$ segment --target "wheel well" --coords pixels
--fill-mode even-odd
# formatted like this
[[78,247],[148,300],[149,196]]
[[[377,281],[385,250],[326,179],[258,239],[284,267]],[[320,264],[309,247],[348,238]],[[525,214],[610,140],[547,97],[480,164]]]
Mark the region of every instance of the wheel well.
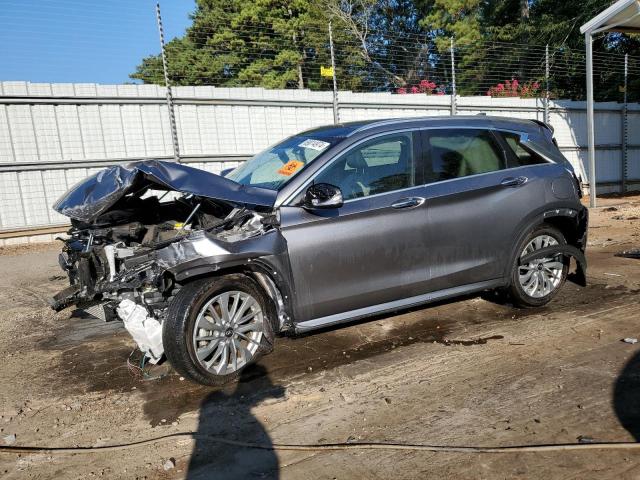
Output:
[[209,277],[213,278],[233,274],[239,274],[244,275],[252,279],[257,283],[259,288],[263,291],[271,309],[272,313],[274,331],[278,332],[289,328],[291,324],[291,316],[286,301],[286,297],[278,286],[275,280],[270,273],[263,269],[250,268],[245,265],[238,265],[200,273],[183,279],[179,282],[174,283],[180,288],[194,281]]
[[202,270],[198,271],[198,273],[181,278],[179,281],[174,279],[177,285],[184,286],[194,281],[209,277],[218,277],[231,274],[245,274],[246,276],[246,271],[240,266],[233,266],[220,269],[211,268],[210,270]]
[[579,237],[577,223],[574,218],[565,216],[555,216],[546,218],[542,224],[547,224],[556,228],[564,235],[565,239],[569,245],[577,245],[579,242]]
[[[545,225],[553,227],[559,230],[563,235],[568,244],[579,248],[582,237],[582,233],[580,232],[579,221],[573,217],[558,215],[544,218],[538,218],[534,221],[532,221],[525,227],[521,229],[519,234],[513,244],[511,255],[509,258],[509,262],[505,264],[504,279],[510,279],[510,273],[513,263],[519,254],[518,246],[526,236],[530,234],[533,230]],[[509,284],[510,280],[506,282]]]

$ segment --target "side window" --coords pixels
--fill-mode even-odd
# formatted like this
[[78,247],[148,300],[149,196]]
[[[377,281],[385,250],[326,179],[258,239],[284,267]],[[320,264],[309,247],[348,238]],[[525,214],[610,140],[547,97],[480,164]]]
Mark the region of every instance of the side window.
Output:
[[531,165],[547,163],[542,157],[531,150],[525,147],[521,141],[521,137],[518,133],[504,132],[500,133],[515,155],[515,161],[513,167],[515,167]]
[[338,187],[342,190],[344,200],[364,197],[410,187],[415,185],[415,164],[413,152],[414,133],[401,133],[388,135],[376,138],[359,145],[350,150],[337,159],[314,179],[314,183],[328,183]]
[[496,142],[490,131],[476,129],[434,129],[426,132],[426,147],[428,151],[428,160],[425,169],[425,183],[428,183],[506,169],[505,157],[503,151]]

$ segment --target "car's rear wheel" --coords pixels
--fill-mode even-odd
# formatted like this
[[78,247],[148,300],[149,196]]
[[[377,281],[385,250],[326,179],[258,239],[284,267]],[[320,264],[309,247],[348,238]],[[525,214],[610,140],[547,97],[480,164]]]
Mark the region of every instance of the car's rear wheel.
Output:
[[538,307],[547,304],[558,292],[566,280],[569,264],[562,254],[553,255],[522,264],[520,259],[540,249],[557,245],[565,245],[566,241],[562,233],[557,229],[548,225],[543,225],[533,230],[518,246],[518,255],[512,267],[511,280],[509,291],[511,297],[518,306],[527,307]]
[[171,302],[163,327],[163,344],[167,357],[177,372],[201,384],[218,386],[235,380],[242,370],[272,349],[274,335],[268,301],[260,287],[249,277],[237,274],[199,280],[182,287]]

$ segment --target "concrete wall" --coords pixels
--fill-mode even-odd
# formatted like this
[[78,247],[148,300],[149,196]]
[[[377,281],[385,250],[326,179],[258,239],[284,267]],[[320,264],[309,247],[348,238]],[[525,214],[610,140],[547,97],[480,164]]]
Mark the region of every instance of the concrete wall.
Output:
[[[59,196],[76,182],[107,165],[147,158],[172,158],[173,154],[164,88],[152,85],[39,84],[22,82],[1,82],[0,87],[0,245],[33,241],[50,241],[67,221],[49,207]],[[269,145],[302,130],[333,122],[331,92],[314,92],[306,90],[268,90],[256,88],[177,87],[174,91],[178,137],[183,161],[196,167],[215,172],[234,166]],[[450,114],[450,96],[437,96],[339,92],[341,121],[397,117]],[[598,103],[596,109],[597,178],[600,192],[616,191],[621,178],[622,166],[621,132],[622,106],[616,103]],[[586,121],[585,102],[557,101],[551,103],[551,118],[561,150],[586,181]],[[473,97],[458,97],[457,114],[477,114],[483,112],[491,115],[543,119],[543,103],[538,99]],[[628,116],[631,143],[628,149],[628,178],[640,186],[640,145],[633,144],[634,132],[640,132],[640,104],[631,104]]]

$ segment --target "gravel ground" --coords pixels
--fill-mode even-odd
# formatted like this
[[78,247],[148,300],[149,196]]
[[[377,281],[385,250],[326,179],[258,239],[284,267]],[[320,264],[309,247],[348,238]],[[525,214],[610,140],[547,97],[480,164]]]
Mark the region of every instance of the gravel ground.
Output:
[[[475,297],[441,304],[300,337],[278,339],[276,351],[247,372],[239,384],[218,391],[182,381],[166,364],[155,367],[144,377],[126,362],[135,345],[120,325],[75,317],[70,310],[55,314],[46,307],[45,298],[65,286],[56,262],[56,245],[0,250],[0,442],[43,446],[100,446],[138,441],[178,432],[190,432],[255,443],[411,442],[444,445],[495,446],[576,442],[581,436],[601,441],[633,441],[640,438],[640,345],[621,342],[624,337],[640,337],[640,260],[613,256],[622,250],[640,247],[640,196],[604,200],[591,213],[588,288],[567,284],[553,302],[543,309],[519,310]],[[0,475],[4,478],[289,478],[293,479],[404,478],[464,479],[469,478],[640,478],[639,454],[635,450],[579,451],[485,454],[350,450],[321,452],[259,450],[185,438],[173,438],[149,445],[92,453],[0,453]]]

